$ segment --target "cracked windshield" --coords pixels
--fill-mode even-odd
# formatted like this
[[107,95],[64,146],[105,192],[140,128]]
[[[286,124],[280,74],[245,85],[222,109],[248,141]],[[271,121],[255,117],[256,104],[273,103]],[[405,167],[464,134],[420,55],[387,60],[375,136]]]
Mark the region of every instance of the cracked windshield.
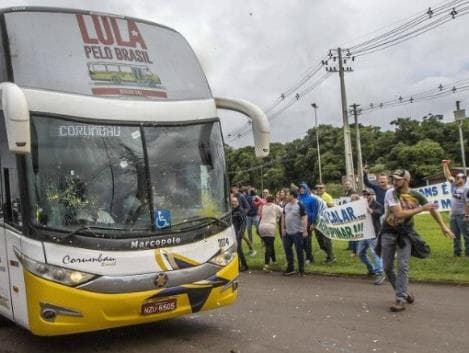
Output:
[[102,125],[36,116],[32,120],[33,152],[27,159],[27,175],[31,202],[33,206],[33,222],[56,229],[73,230],[86,226],[93,226],[105,229],[148,230],[166,230],[173,225],[201,217],[219,217],[228,211],[224,167],[225,163],[219,122],[200,123],[196,125],[147,127],[116,125]]

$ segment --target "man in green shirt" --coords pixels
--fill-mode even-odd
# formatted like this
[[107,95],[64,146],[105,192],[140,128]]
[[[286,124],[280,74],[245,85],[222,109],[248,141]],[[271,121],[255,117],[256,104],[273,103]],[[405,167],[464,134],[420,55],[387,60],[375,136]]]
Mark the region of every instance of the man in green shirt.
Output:
[[[396,295],[396,302],[390,307],[391,311],[396,312],[405,310],[405,303],[414,303],[414,296],[408,292],[408,265],[411,254],[411,242],[409,236],[410,232],[415,232],[414,227],[413,216],[428,210],[439,225],[444,236],[452,239],[454,236],[452,232],[442,220],[435,204],[429,203],[425,197],[417,191],[411,190],[409,186],[410,180],[410,174],[407,170],[399,169],[394,172],[392,176],[393,182],[393,188],[387,190],[384,200],[385,205],[385,217],[380,235],[381,239],[382,258],[385,272],[388,279],[392,285]],[[397,276],[394,270],[394,259],[397,252]]]

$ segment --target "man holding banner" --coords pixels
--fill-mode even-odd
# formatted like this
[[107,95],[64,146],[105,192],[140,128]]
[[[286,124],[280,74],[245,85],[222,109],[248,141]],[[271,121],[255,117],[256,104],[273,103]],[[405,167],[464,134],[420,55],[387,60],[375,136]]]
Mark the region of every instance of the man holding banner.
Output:
[[463,173],[458,173],[455,178],[451,174],[449,167],[449,160],[442,160],[444,176],[450,184],[451,182],[451,191],[452,195],[451,204],[451,208],[450,227],[455,236],[453,243],[453,254],[458,257],[462,255],[461,236],[464,240],[465,250],[465,255],[469,257],[469,225],[465,220],[464,213],[465,215],[465,196],[468,190],[465,186],[466,182],[466,175]]
[[[381,251],[385,273],[388,279],[392,285],[396,295],[396,301],[390,308],[391,311],[398,312],[405,310],[405,303],[414,303],[414,296],[408,292],[408,265],[411,254],[411,241],[409,235],[415,233],[413,220],[413,216],[428,210],[439,225],[444,236],[450,238],[454,238],[453,234],[443,221],[437,209],[437,205],[428,202],[426,198],[419,192],[410,189],[409,185],[410,181],[410,174],[407,170],[399,169],[394,172],[392,176],[394,188],[389,189],[386,193],[385,198],[385,217],[380,235],[381,247]],[[394,259],[397,252],[397,276],[394,270]]]

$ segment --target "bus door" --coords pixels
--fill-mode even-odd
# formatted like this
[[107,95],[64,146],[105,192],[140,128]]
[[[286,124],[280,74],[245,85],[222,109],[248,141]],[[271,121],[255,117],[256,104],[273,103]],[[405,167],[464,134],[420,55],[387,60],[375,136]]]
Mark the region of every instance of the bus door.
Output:
[[1,256],[0,273],[0,296],[0,309],[3,316],[11,318],[16,322],[24,327],[28,327],[28,319],[26,297],[26,290],[24,278],[23,268],[15,254],[14,249],[22,249],[22,239],[26,239],[22,234],[22,219],[20,191],[17,164],[17,155],[8,148],[4,116],[0,112],[0,164],[2,187],[2,201],[3,221],[1,225],[0,256]]
[[[8,216],[8,210],[6,200],[7,195],[5,188],[5,177],[8,178],[8,170],[2,164],[2,160],[0,157],[0,315],[8,318],[13,319],[13,313],[11,297],[11,290],[9,274],[7,250],[6,229],[6,225],[5,221]],[[0,149],[8,148],[6,145],[5,125],[0,112]]]

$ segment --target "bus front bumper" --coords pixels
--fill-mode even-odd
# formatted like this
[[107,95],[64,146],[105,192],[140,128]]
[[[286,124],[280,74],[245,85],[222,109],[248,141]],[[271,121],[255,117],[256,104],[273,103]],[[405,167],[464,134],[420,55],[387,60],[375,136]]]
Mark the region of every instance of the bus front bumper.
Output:
[[42,279],[26,271],[25,278],[27,292],[29,328],[32,333],[42,336],[51,336],[93,331],[124,326],[154,322],[200,311],[208,310],[231,304],[237,299],[238,260],[236,256],[235,259],[216,273],[216,281],[212,279],[182,285],[175,287],[128,293],[98,293],[70,287]]

